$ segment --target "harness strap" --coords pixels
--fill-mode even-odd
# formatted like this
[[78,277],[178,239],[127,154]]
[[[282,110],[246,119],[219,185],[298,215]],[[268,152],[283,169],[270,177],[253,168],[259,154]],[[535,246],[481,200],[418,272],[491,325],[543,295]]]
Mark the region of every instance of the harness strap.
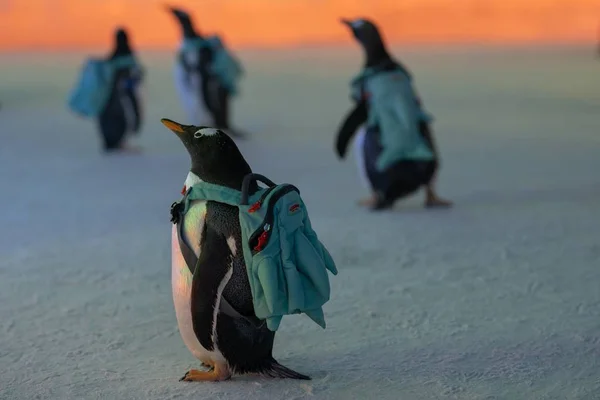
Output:
[[[193,276],[198,259],[198,258],[194,252],[184,240],[182,231],[183,227],[183,219],[182,206],[185,201],[186,195],[182,201],[173,203],[171,207],[171,220],[176,226],[176,228],[180,250],[188,268]],[[264,322],[255,316],[248,317],[241,314],[226,300],[224,296],[221,296],[221,300],[219,304],[219,311],[235,319],[244,319],[252,325],[259,328]]]

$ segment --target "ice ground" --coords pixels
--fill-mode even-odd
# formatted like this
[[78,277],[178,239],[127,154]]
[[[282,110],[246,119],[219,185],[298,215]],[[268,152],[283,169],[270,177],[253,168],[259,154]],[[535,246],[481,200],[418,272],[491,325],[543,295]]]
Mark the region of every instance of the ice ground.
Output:
[[0,250],[0,399],[600,399],[600,146],[600,88],[597,63],[583,49],[484,51],[454,49],[429,53],[410,51],[404,57],[414,71],[425,102],[439,120],[435,127],[444,157],[439,189],[458,204],[452,211],[431,212],[420,209],[420,197],[410,198],[391,213],[374,215],[358,210],[353,203],[361,194],[353,164],[337,162],[331,152],[332,131],[348,106],[346,81],[359,61],[354,53],[331,55],[315,52],[248,54],[249,79],[237,114],[257,132],[254,140],[240,144],[254,168],[277,180],[293,181],[303,191],[315,228],[339,264],[340,274],[332,279],[333,297],[326,307],[328,329],[323,331],[304,317],[288,317],[276,338],[275,357],[284,364],[314,377],[310,382],[239,378],[220,384],[182,383],[177,379],[196,362],[183,345],[177,330],[170,292],[168,207],[178,194],[189,164],[182,146],[158,121],[161,116],[180,117],[163,55],[147,55],[150,75],[148,118],[141,142],[149,150],[142,156],[101,158],[89,124],[72,118],[63,110],[63,96],[74,70],[45,55],[46,70],[31,66],[31,58],[3,56],[1,93],[8,93],[0,113],[1,240]]

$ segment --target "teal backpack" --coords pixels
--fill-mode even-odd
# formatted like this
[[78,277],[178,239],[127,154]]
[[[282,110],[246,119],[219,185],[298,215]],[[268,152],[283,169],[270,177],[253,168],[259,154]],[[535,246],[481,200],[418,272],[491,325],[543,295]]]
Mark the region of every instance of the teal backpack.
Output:
[[410,77],[401,70],[381,71],[367,69],[351,82],[352,97],[356,99],[360,97],[366,99],[368,106],[368,118],[367,123],[368,127],[378,126],[380,133],[380,143],[382,147],[382,151],[375,164],[379,170],[383,171],[396,162],[402,160],[434,160],[434,154],[427,144],[420,132],[420,123],[423,119],[423,113],[414,91]]
[[[238,207],[242,238],[243,250],[256,316],[260,320],[265,320],[269,330],[276,332],[283,316],[304,313],[322,328],[326,326],[322,306],[330,299],[330,286],[327,270],[337,276],[337,269],[331,256],[312,228],[305,205],[297,188],[289,184],[277,185],[260,174],[249,174],[244,180],[242,191],[232,189],[204,182],[199,183],[189,188],[180,202],[175,202],[171,207],[172,222],[178,225],[177,229],[181,251],[188,265],[193,264],[197,261],[195,254],[181,238],[181,229],[183,219],[191,201],[196,200],[214,201]],[[222,298],[220,311],[234,317],[247,318],[242,316]],[[249,197],[249,188],[252,181],[260,181],[270,186],[259,190]],[[254,325],[262,322],[250,319]]]
[[136,65],[133,57],[129,56],[125,56],[110,60],[95,58],[89,58],[84,64],[79,76],[76,84],[69,95],[68,102],[68,106],[72,111],[81,116],[88,118],[97,117],[103,110],[111,94],[114,73],[118,68]]
[[[365,88],[364,85],[367,78],[382,71],[379,67],[367,67],[351,81],[351,99],[355,101],[360,101],[363,97]],[[421,102],[414,87],[414,83],[411,74],[402,67],[400,67],[393,71],[406,77],[408,85],[416,102],[419,109],[419,119],[424,122],[429,123],[434,121],[433,115],[422,108]]]
[[228,92],[233,95],[238,94],[238,82],[244,74],[243,67],[237,58],[227,49],[218,35],[215,35],[204,38],[186,39],[182,49],[207,47],[211,49],[213,54],[213,60],[210,67],[211,73],[215,75]]

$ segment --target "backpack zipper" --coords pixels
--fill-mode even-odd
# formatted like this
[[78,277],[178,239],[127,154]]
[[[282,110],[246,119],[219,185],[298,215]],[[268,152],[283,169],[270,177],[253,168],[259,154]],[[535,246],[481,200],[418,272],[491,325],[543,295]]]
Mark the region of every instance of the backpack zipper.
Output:
[[253,213],[255,212],[262,207],[262,204],[269,193],[277,187],[278,186],[273,186],[268,188],[267,188],[263,194],[261,196],[248,210],[249,213]]
[[[269,239],[274,218],[273,211],[274,206],[277,201],[286,194],[295,191],[299,193],[299,189],[294,186],[286,183],[280,190],[271,197],[265,217],[262,223],[262,229],[258,230],[251,235],[249,239],[249,244],[252,251],[252,256],[263,250]],[[266,197],[265,193],[262,195],[262,202]]]

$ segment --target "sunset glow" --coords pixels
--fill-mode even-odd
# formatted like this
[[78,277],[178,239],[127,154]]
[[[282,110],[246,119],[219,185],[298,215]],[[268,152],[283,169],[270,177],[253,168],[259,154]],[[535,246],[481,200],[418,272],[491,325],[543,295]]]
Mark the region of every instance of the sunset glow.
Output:
[[[345,43],[351,40],[345,28],[337,22],[340,17],[367,16],[378,22],[388,40],[396,42],[565,42],[588,42],[597,40],[600,17],[600,0],[324,0],[182,0],[169,3],[187,8],[194,17],[197,27],[203,32],[220,32],[232,46],[281,46],[299,44]],[[77,48],[107,46],[110,42],[113,28],[117,25],[127,25],[136,46],[144,48],[168,48],[174,46],[179,37],[179,28],[173,17],[163,9],[164,1],[144,0],[0,0],[0,50]]]

